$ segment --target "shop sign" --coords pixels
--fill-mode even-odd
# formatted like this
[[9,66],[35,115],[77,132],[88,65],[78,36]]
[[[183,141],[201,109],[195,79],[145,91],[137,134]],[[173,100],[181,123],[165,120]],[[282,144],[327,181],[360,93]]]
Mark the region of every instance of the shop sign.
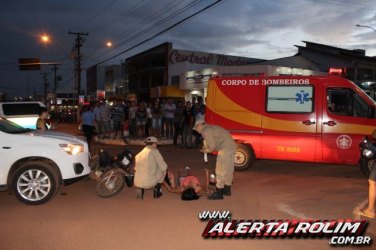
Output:
[[197,52],[188,51],[180,50],[171,50],[169,57],[169,62],[170,64],[186,62],[193,64],[204,64],[208,65],[227,66],[237,66],[249,64],[251,63],[250,59],[242,57],[229,56],[216,54]]

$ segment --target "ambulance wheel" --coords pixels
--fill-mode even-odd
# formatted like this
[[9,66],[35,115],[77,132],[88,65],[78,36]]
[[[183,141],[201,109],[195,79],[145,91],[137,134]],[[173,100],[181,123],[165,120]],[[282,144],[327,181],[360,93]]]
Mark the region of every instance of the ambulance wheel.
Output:
[[361,159],[360,164],[360,168],[363,174],[368,178],[370,174],[372,166],[374,165],[375,161],[373,160],[369,160],[362,158]]
[[255,159],[255,156],[251,148],[250,147],[243,144],[238,144],[237,150],[235,154],[235,159],[234,163],[235,167],[235,171],[244,171],[248,169],[252,166]]

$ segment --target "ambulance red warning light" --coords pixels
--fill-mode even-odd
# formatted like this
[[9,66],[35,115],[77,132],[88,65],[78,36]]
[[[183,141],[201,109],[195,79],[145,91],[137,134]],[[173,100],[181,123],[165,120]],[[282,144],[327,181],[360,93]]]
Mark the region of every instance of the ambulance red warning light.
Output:
[[340,76],[346,74],[346,68],[329,68],[329,75],[336,75]]

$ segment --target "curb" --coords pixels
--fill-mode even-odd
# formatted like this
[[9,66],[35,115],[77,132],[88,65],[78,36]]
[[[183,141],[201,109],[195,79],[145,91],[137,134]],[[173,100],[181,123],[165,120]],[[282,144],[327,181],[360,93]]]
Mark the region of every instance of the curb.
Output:
[[[110,145],[120,145],[120,146],[124,145],[124,141],[121,139],[100,139],[96,137],[93,139],[97,142]],[[127,140],[129,145],[145,146],[144,139],[132,139],[128,138]],[[159,139],[159,144],[162,145],[171,145],[173,144],[173,140],[171,139]]]

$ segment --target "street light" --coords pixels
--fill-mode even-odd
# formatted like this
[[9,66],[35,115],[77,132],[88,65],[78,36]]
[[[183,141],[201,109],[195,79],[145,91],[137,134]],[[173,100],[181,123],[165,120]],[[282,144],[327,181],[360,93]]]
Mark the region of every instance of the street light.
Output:
[[376,29],[372,27],[366,25],[362,25],[356,24],[357,27],[363,27],[371,29],[375,32],[376,32]]
[[50,43],[50,37],[48,35],[44,34],[43,35],[42,34],[40,38],[42,42],[46,44]]
[[[54,98],[55,110],[57,107],[57,77],[56,73],[57,69],[57,65],[62,65],[58,63],[43,63],[46,65],[51,65],[53,66],[52,70],[54,71]],[[47,44],[51,44],[51,40],[52,41],[49,35],[47,34],[43,34],[39,36],[42,43]],[[57,43],[55,42],[52,43],[52,44],[57,46],[60,49]]]

